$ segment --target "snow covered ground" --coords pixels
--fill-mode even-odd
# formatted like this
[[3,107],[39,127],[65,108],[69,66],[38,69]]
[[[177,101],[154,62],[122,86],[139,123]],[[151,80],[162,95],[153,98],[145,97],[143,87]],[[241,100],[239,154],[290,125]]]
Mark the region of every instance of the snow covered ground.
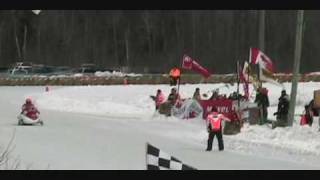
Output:
[[[304,104],[312,99],[314,90],[320,88],[320,83],[299,83],[296,112],[297,116],[293,127],[271,129],[267,125],[263,126],[256,125],[252,126],[245,124],[240,133],[236,135],[224,135],[225,151],[221,152],[217,151],[217,141],[214,139],[214,152],[205,152],[207,138],[207,134],[204,122],[200,119],[183,120],[172,117],[168,118],[154,113],[154,105],[149,95],[154,95],[157,89],[162,89],[167,96],[171,88],[167,85],[141,85],[87,86],[58,86],[50,87],[50,92],[45,92],[45,87],[38,86],[14,87],[0,86],[0,107],[1,111],[0,124],[0,147],[4,148],[15,131],[14,148],[11,157],[21,160],[22,168],[28,166],[35,169],[145,169],[145,144],[148,142],[190,165],[199,169],[320,169],[320,135],[317,117],[312,127],[298,125],[299,116],[302,112]],[[45,123],[44,127],[38,126],[17,126],[16,118],[26,97],[32,97],[41,111],[41,116]],[[180,91],[183,98],[191,97],[196,87],[200,87],[201,93],[220,87],[220,93],[228,94],[236,90],[236,86],[227,86],[223,84],[187,84],[180,86]],[[263,84],[268,88],[271,107],[269,109],[269,119],[275,119],[273,114],[276,110],[278,98],[282,89],[271,84]],[[291,84],[285,83],[286,90],[290,93]]]

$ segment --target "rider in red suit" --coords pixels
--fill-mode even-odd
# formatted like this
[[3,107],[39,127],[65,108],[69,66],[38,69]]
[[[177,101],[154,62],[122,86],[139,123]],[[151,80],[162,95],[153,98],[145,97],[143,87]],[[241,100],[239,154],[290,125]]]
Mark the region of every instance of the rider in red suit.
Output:
[[22,114],[26,116],[31,119],[35,120],[39,117],[38,116],[40,113],[36,107],[35,107],[30,98],[27,98],[25,104],[23,104],[22,109],[21,115]]

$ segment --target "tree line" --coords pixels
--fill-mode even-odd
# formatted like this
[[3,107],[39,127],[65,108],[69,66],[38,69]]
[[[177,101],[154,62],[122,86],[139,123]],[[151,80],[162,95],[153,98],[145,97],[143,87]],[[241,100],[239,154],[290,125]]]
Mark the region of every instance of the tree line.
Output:
[[[93,63],[100,67],[111,68],[119,68],[126,67],[131,72],[154,72],[167,73],[171,67],[176,65],[180,66],[183,54],[188,54],[213,73],[234,73],[236,69],[236,60],[242,62],[249,59],[249,47],[258,47],[259,11],[255,10],[43,10],[38,16],[30,10],[0,10],[0,67],[5,67],[17,61],[29,61],[40,64],[76,67],[83,63]],[[296,22],[296,10],[266,10],[265,15],[265,53],[274,61],[277,72],[292,72],[295,42]],[[301,68],[301,72],[311,72],[320,70],[320,47],[318,43],[320,39],[319,33],[320,27],[320,11],[314,10],[305,11],[305,16]]]

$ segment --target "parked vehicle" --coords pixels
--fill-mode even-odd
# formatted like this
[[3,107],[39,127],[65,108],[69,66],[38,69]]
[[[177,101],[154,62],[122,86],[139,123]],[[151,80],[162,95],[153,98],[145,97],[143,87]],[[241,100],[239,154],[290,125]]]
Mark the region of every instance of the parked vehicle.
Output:
[[54,68],[51,66],[46,66],[42,64],[36,64],[35,66],[35,63],[32,67],[32,71],[31,72],[35,74],[45,74],[52,73],[54,72]]
[[12,75],[17,74],[28,74],[32,69],[32,63],[30,62],[16,62],[13,66],[13,67],[8,70],[8,73]]

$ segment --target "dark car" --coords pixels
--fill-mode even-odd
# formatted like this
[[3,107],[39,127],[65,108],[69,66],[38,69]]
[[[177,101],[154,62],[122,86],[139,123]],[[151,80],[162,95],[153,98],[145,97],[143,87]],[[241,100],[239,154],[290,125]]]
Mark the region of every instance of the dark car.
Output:
[[47,66],[40,64],[36,65],[35,64],[32,68],[32,71],[30,72],[37,74],[46,74],[54,72],[54,68],[50,66]]

